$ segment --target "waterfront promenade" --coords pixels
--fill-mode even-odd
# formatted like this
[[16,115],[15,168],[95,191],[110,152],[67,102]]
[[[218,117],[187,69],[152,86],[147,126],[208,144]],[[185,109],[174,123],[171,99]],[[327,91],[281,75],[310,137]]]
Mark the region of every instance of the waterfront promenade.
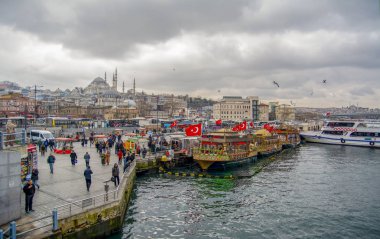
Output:
[[[24,212],[24,195],[22,192],[22,217],[16,221],[17,226],[46,216],[52,215],[52,209],[62,205],[91,197],[105,193],[104,182],[110,180],[112,173],[112,166],[119,161],[112,148],[110,164],[103,166],[101,163],[100,157],[94,146],[82,147],[80,143],[73,143],[74,149],[78,156],[78,163],[74,166],[71,165],[71,161],[69,155],[64,155],[54,154],[56,158],[54,166],[54,174],[50,174],[49,166],[47,162],[47,158],[50,153],[50,149],[43,157],[39,152],[38,157],[39,180],[40,190],[36,186],[36,191],[33,202],[33,208],[35,211],[28,214]],[[86,167],[85,161],[83,157],[87,151],[91,156],[90,165],[93,172],[91,188],[89,192],[87,191],[83,173]],[[30,227],[38,227],[52,223],[51,217],[33,223]],[[109,191],[116,189],[113,182],[108,182],[109,187]],[[120,173],[120,180],[122,177],[123,169],[123,165],[119,165]],[[47,227],[42,231],[51,231],[51,227]],[[31,233],[30,236],[35,235],[35,233]],[[42,232],[40,229],[39,234]],[[23,228],[25,231],[27,228]]]

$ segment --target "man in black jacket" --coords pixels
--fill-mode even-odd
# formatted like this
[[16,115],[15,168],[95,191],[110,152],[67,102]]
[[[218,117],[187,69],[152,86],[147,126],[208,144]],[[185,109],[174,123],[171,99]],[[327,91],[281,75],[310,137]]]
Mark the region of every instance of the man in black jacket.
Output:
[[77,161],[77,155],[73,149],[70,155],[72,165],[75,166],[75,165]]
[[32,181],[31,179],[30,179],[27,184],[23,187],[23,190],[25,194],[25,211],[28,215],[29,212],[33,212],[34,210],[32,209],[33,199],[35,191],[35,186]]

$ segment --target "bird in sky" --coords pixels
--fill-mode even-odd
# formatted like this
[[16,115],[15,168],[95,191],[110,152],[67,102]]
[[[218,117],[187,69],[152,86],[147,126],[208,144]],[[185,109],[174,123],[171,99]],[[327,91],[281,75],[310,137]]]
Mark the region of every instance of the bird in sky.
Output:
[[324,84],[328,83],[327,82],[327,80],[325,79],[321,82]]
[[278,83],[276,81],[272,81],[274,82],[272,83],[278,87],[280,87]]
[[296,106],[295,102],[291,101],[290,100],[290,104],[293,106]]

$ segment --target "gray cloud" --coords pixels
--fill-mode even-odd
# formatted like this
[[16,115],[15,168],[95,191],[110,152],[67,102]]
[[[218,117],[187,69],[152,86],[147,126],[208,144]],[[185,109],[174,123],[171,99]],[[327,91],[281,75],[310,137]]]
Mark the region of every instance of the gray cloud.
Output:
[[[140,1],[94,1],[86,0],[69,2],[65,1],[16,1],[4,0],[0,8],[0,62],[0,80],[11,80],[24,84],[44,84],[51,88],[71,88],[88,84],[92,79],[118,67],[121,79],[130,85],[135,76],[139,89],[151,92],[170,92],[217,97],[219,88],[226,95],[258,95],[264,99],[294,100],[299,105],[327,106],[348,104],[351,98],[372,106],[378,106],[376,100],[380,95],[366,86],[380,87],[379,75],[380,71],[380,9],[378,1],[302,1],[298,0],[278,1],[221,0],[217,1],[156,1],[152,0]],[[280,82],[281,88],[274,87],[273,80]],[[321,83],[323,79],[329,80],[325,86]]]

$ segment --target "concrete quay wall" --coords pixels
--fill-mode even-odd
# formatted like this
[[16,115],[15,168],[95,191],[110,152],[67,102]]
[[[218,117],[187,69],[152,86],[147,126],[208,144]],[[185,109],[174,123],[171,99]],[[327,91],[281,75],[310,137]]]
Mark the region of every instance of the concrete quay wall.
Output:
[[128,175],[124,178],[121,186],[122,188],[119,194],[119,199],[108,204],[93,208],[66,218],[60,219],[58,220],[59,229],[57,232],[42,236],[41,238],[58,239],[65,238],[69,239],[80,238],[104,238],[121,230],[124,220],[135,181],[136,177],[136,163],[132,164]]

